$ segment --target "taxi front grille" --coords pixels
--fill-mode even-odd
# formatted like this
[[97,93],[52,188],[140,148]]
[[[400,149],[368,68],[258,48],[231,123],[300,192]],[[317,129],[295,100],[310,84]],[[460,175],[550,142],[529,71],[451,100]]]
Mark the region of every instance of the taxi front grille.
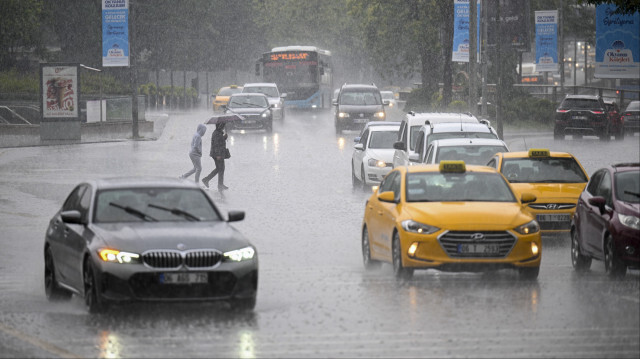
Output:
[[577,204],[569,203],[532,203],[528,205],[531,208],[541,210],[561,210],[575,208]]
[[508,256],[516,241],[516,237],[505,231],[451,231],[445,233],[438,238],[441,246],[450,257],[455,258],[502,258]]
[[219,251],[206,249],[202,250],[194,250],[186,252],[165,250],[157,251],[150,251],[143,254],[142,259],[147,266],[153,268],[178,268],[184,265],[189,268],[206,268],[213,267],[221,261],[222,255]]

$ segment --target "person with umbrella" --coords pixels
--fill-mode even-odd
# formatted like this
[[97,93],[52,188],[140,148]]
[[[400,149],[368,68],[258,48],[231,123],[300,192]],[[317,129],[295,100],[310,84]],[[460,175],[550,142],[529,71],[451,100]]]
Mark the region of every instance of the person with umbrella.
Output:
[[189,156],[193,164],[193,168],[179,177],[180,179],[184,179],[195,173],[195,182],[197,183],[199,179],[202,168],[201,164],[202,150],[202,137],[206,131],[206,126],[203,124],[198,124],[196,133],[193,135],[190,148]]
[[215,164],[215,169],[201,180],[206,187],[209,188],[209,181],[218,174],[218,189],[220,192],[229,188],[224,184],[225,158],[228,158],[228,152],[226,145],[227,134],[224,134],[225,122],[219,120],[216,124],[216,128],[213,133],[211,139],[211,144],[210,155],[213,159]]

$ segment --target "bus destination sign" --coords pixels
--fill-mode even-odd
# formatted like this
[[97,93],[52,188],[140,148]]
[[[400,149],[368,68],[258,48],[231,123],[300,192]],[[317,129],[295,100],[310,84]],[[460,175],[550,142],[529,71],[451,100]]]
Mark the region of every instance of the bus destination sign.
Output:
[[282,53],[273,53],[269,54],[269,60],[272,61],[295,60],[306,60],[310,58],[310,54],[307,52],[286,52]]

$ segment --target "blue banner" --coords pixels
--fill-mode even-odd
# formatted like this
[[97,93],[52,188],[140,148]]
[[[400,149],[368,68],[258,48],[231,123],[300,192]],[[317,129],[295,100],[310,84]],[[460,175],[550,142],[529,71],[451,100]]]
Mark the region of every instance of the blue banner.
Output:
[[557,44],[558,22],[558,13],[556,9],[551,11],[535,11],[535,18],[536,44],[536,72],[554,72],[558,71],[558,55]]
[[605,4],[596,6],[596,64],[594,77],[599,78],[631,78],[636,79],[640,78],[640,33],[638,29],[640,28],[640,13],[636,12],[632,15],[613,14],[617,6]]
[[129,0],[102,0],[102,58],[103,67],[129,67],[129,38],[128,34]]
[[[470,0],[454,0],[454,31],[453,42],[452,61],[457,62],[469,62],[469,27],[470,23],[469,19],[470,7],[469,9]],[[480,48],[481,44],[480,37],[481,32],[480,28],[481,14],[481,2],[477,1],[477,28],[476,32],[477,46],[476,45],[477,53],[476,59],[480,62]]]

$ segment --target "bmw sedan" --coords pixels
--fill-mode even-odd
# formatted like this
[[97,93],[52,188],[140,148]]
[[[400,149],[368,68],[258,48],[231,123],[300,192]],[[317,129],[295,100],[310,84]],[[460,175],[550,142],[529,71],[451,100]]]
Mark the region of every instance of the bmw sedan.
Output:
[[243,120],[230,122],[227,126],[227,129],[234,130],[242,130],[263,129],[271,134],[273,127],[273,115],[272,110],[275,106],[270,104],[266,95],[259,93],[239,93],[231,95],[228,105],[224,109],[226,114],[238,114]]
[[45,235],[44,252],[44,277],[46,297],[50,300],[69,299],[73,293],[83,298],[90,313],[106,311],[108,304],[135,301],[199,301],[221,300],[228,301],[233,308],[240,310],[252,310],[256,302],[258,274],[258,259],[255,247],[229,223],[244,219],[245,213],[241,211],[230,211],[225,217],[202,189],[192,181],[166,178],[126,177],[83,182],[74,188],[50,222]]

